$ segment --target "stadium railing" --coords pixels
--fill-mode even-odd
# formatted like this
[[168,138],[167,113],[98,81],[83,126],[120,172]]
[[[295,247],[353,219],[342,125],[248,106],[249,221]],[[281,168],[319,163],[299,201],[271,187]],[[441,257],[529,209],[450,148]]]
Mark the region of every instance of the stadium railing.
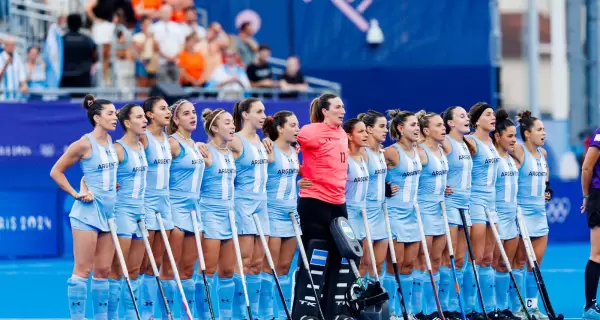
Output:
[[[135,88],[127,89],[100,87],[91,87],[89,88],[81,88],[31,89],[25,94],[15,91],[9,91],[0,89],[0,102],[54,101],[75,101],[80,102],[85,93],[115,101],[125,101],[138,100],[138,94],[150,94],[150,88]],[[305,92],[295,92],[285,91],[278,89],[262,89],[256,88],[242,92],[238,95],[230,91],[229,92],[215,89],[193,88],[184,88],[185,94],[190,96],[193,100],[233,100],[246,97],[253,96],[257,97],[262,100],[280,100],[292,98],[302,100],[311,99],[323,93],[331,92],[340,96],[341,93],[330,88],[310,88]],[[227,98],[219,98],[219,94],[227,94]],[[6,94],[10,94],[11,99],[6,99]],[[294,93],[294,97],[289,96]]]

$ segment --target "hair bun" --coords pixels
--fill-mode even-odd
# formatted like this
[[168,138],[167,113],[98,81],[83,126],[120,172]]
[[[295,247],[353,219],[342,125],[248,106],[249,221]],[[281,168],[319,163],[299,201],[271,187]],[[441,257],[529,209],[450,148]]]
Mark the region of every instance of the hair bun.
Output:
[[87,111],[92,106],[95,101],[95,97],[91,94],[87,94],[84,98],[83,102],[83,106]]
[[416,113],[415,112],[415,117],[420,120],[420,119],[424,117],[427,113],[425,110],[421,110]]
[[361,120],[361,122],[366,115],[366,113],[361,113],[357,115],[357,119]]
[[522,111],[518,113],[518,120],[520,123],[527,120],[528,119],[532,117],[532,115],[531,111]]
[[387,113],[388,117],[393,118],[394,118],[399,115],[401,114],[401,110],[397,109],[391,109],[393,110],[388,110]]
[[207,108],[205,108],[202,112],[202,119],[203,117],[204,121],[207,121],[209,116],[211,115],[212,111],[211,109]]
[[503,108],[498,108],[496,111],[495,116],[497,121],[495,122],[501,122],[509,118],[508,112]]

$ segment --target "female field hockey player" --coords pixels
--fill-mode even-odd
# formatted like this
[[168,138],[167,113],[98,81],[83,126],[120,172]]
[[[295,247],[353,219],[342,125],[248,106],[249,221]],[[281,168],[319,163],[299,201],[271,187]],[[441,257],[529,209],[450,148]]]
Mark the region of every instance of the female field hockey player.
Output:
[[[259,313],[259,305],[261,285],[261,277],[264,255],[264,250],[258,235],[258,231],[252,215],[257,213],[266,238],[270,233],[266,188],[268,164],[272,161],[272,154],[268,154],[256,131],[263,127],[266,117],[265,108],[262,102],[255,98],[249,98],[234,104],[233,116],[236,134],[233,139],[227,144],[234,156],[236,168],[234,208],[236,213],[236,225],[238,230],[240,249],[245,270],[236,270],[246,274],[247,289],[249,293],[252,315],[262,317]],[[240,274],[234,275],[235,288],[233,317],[237,319],[244,318],[246,313],[244,301],[242,280]]]
[[495,130],[496,121],[493,108],[486,103],[477,103],[469,109],[470,126],[476,131],[464,137],[471,142],[475,149],[475,153],[472,157],[473,161],[471,195],[469,205],[469,216],[466,223],[472,223],[470,236],[473,247],[474,257],[470,257],[470,262],[465,271],[463,284],[465,313],[469,319],[473,320],[483,318],[483,315],[476,311],[476,304],[479,305],[476,298],[477,290],[473,268],[473,260],[478,266],[479,272],[482,294],[484,298],[484,306],[493,304],[494,291],[493,286],[495,282],[494,271],[491,266],[496,242],[492,232],[487,226],[487,218],[485,210],[490,210],[495,222],[498,220],[494,211],[496,177],[499,160],[499,156],[490,137],[491,132]]
[[[455,257],[456,276],[460,288],[463,283],[463,268],[467,246],[464,232],[460,229],[464,228],[459,210],[467,211],[469,207],[469,201],[471,190],[471,173],[473,165],[472,156],[475,152],[472,142],[465,139],[465,135],[469,134],[470,130],[468,114],[465,109],[459,106],[453,106],[445,110],[441,115],[446,129],[446,138],[442,145],[448,160],[448,167],[447,185],[452,189],[452,193],[448,194],[445,199],[446,210]],[[448,250],[444,250],[440,270],[440,281],[439,296],[445,319],[456,319],[461,317],[458,297],[455,291]]]
[[[143,102],[144,113],[148,121],[146,132],[140,139],[144,147],[148,164],[148,169],[146,179],[146,188],[144,197],[145,221],[145,226],[148,231],[148,239],[152,248],[152,252],[158,268],[160,269],[165,248],[156,216],[156,212],[160,213],[167,235],[171,232],[173,226],[169,196],[169,174],[172,157],[168,137],[164,130],[169,124],[171,113],[165,100],[160,97],[151,97]],[[157,303],[158,286],[147,256],[146,254],[139,273],[144,275],[142,282],[140,310],[144,320],[150,319],[154,314],[154,307]]]
[[[191,210],[196,211],[196,217],[200,232],[204,232],[199,209],[200,189],[205,166],[211,163],[210,157],[205,159],[201,154],[190,134],[197,128],[197,117],[195,107],[192,103],[186,100],[178,100],[171,108],[172,116],[167,130],[172,158],[170,169],[169,187],[171,210],[174,227],[169,237],[169,241],[175,262],[176,262],[185,296],[193,315],[193,310],[195,294],[195,283],[193,278],[195,265],[198,255],[194,234],[194,229]],[[161,270],[161,278],[166,280],[163,285],[168,302],[173,304],[176,285],[173,276],[172,266],[168,263],[163,263]],[[163,306],[163,317],[166,317],[166,311]]]
[[583,202],[581,208],[581,213],[587,212],[587,224],[590,229],[590,240],[591,244],[590,257],[587,263],[585,271],[585,295],[586,301],[583,314],[583,319],[590,320],[596,320],[600,319],[600,308],[596,301],[598,285],[600,278],[600,228],[596,228],[600,225],[600,165],[597,164],[600,157],[600,129],[597,129],[593,135],[582,166],[581,182],[583,195]]
[[[354,231],[357,238],[363,244],[364,256],[369,256],[366,240],[366,232],[362,214],[362,210],[366,210],[367,201],[366,199],[369,180],[368,164],[361,152],[363,148],[368,145],[368,135],[364,122],[356,118],[345,120],[342,127],[348,136],[349,146],[348,169],[348,175],[345,190],[345,197],[349,223]],[[365,264],[361,262],[360,269],[361,276],[365,276],[368,270],[365,268]]]
[[[517,201],[522,210],[523,215],[533,246],[537,260],[541,265],[547,245],[549,231],[544,202],[551,199],[551,190],[549,186],[549,168],[547,164],[547,155],[546,150],[542,148],[545,140],[545,133],[543,121],[531,116],[529,110],[519,113],[520,134],[524,145],[516,144],[514,152],[514,157],[520,165],[519,171]],[[542,320],[549,319],[539,309],[537,305],[538,290],[535,278],[529,265],[528,266],[525,282],[526,283],[525,294],[530,315]],[[525,249],[521,241],[515,259],[513,269],[523,269],[526,259]],[[514,315],[525,318],[523,310],[518,310]],[[514,307],[519,306],[517,298],[511,297]]]
[[[111,138],[108,133],[116,130],[117,120],[116,110],[112,102],[102,99],[97,100],[91,95],[86,95],[82,103],[87,112],[88,119],[94,128],[92,132],[87,134],[69,146],[52,168],[50,175],[60,188],[76,199],[71,210],[70,217],[74,246],[74,267],[72,275],[68,281],[68,297],[71,319],[84,319],[87,294],[87,286],[88,278],[93,269],[93,277],[91,283],[91,292],[93,304],[94,317],[107,319],[109,289],[108,279],[115,250],[109,230],[108,219],[113,218],[116,199],[116,175],[118,160]],[[77,192],[66,178],[65,172],[79,161],[83,174],[83,180],[87,186],[87,192]]]
[[[441,147],[445,139],[446,131],[442,118],[437,114],[429,112],[421,111],[415,115],[418,121],[423,140],[418,146],[418,153],[423,167],[419,177],[417,197],[419,207],[430,257],[432,269],[434,275],[435,287],[439,289],[439,269],[441,264],[442,254],[446,244],[444,220],[441,215],[441,204],[444,200],[444,195],[447,191],[446,185],[448,166],[448,161]],[[436,301],[431,280],[425,272],[425,262],[422,248],[419,254],[419,263],[416,268],[422,272],[418,276],[421,280],[425,302],[422,306],[413,304],[413,311],[417,312],[416,317],[421,318],[423,314],[429,319],[434,319],[439,316],[436,306]]]
[[384,220],[383,206],[386,199],[385,195],[387,167],[383,153],[382,144],[386,139],[388,131],[386,118],[383,114],[369,109],[367,113],[359,114],[357,118],[365,124],[368,135],[368,144],[365,148],[361,149],[361,154],[367,161],[367,166],[369,173],[369,181],[366,198],[367,202],[366,211],[372,239],[374,251],[375,261],[370,261],[368,254],[364,255],[361,264],[369,272],[371,281],[375,281],[376,275],[370,274],[372,271],[371,264],[375,263],[378,274],[380,274],[387,254],[388,244],[385,219]]
[[[495,204],[497,215],[498,232],[509,262],[513,260],[518,246],[518,233],[516,220],[517,210],[518,166],[512,155],[515,147],[517,131],[515,125],[508,117],[508,113],[503,109],[498,109],[495,114],[496,120],[495,130],[491,135],[500,159],[497,173],[496,186],[496,200]],[[510,282],[508,270],[497,248],[494,256],[493,267],[495,271],[495,305],[486,306],[490,319],[513,320],[519,320],[509,308],[508,299],[508,293]]]
[[[344,105],[341,99],[335,95],[326,93],[321,95],[312,101],[310,109],[311,124],[305,125],[299,132],[298,139],[303,157],[302,176],[312,183],[299,191],[298,210],[303,235],[302,240],[310,260],[314,254],[311,248],[312,240],[325,240],[326,246],[317,248],[326,251],[327,271],[322,277],[326,290],[323,295],[323,311],[326,317],[334,317],[336,286],[332,283],[328,283],[327,278],[336,279],[332,275],[338,275],[341,263],[341,257],[330,231],[330,222],[337,217],[347,217],[345,201],[345,188],[348,171],[348,136],[341,127],[345,113]],[[304,301],[306,296],[313,295],[312,290],[306,288],[309,281],[306,272],[299,272],[294,290],[293,319],[309,314],[313,316],[318,315],[315,307],[300,304],[300,300]]]
[[[388,212],[393,240],[393,246],[399,268],[400,280],[405,303],[409,317],[413,318],[411,299],[420,306],[422,302],[422,290],[413,290],[413,271],[414,263],[419,251],[421,238],[418,227],[414,206],[416,200],[419,178],[422,168],[421,161],[416,146],[420,136],[420,130],[418,121],[413,112],[395,110],[391,110],[387,112],[390,119],[390,137],[396,142],[385,149],[384,154],[388,169],[387,180],[392,184],[401,186],[401,191],[388,199]],[[383,277],[383,286],[390,295],[389,305],[391,314],[397,318],[401,317],[400,298],[397,293],[397,285],[391,259],[389,254],[386,261],[386,271]]]
[[[267,195],[267,203],[270,228],[269,247],[287,306],[291,306],[292,286],[292,278],[289,274],[290,266],[296,251],[297,242],[295,236],[292,221],[290,221],[290,211],[297,217],[297,199],[296,178],[299,172],[298,155],[296,149],[291,145],[296,143],[298,134],[300,129],[298,120],[294,113],[289,111],[280,111],[265,120],[262,128],[264,135],[273,141],[273,161],[268,166]],[[260,309],[263,314],[262,319],[286,319],[285,310],[278,294],[274,297],[274,282],[271,270],[265,261],[261,276],[262,280],[260,298]],[[273,299],[278,301],[278,313],[275,318],[273,308]]]
[[[205,109],[202,114],[204,122],[204,129],[209,137],[209,143],[206,145],[212,161],[206,166],[201,187],[200,210],[205,229],[202,245],[206,268],[207,278],[209,285],[213,282],[215,271],[218,276],[218,283],[219,319],[224,320],[232,319],[232,312],[234,296],[234,282],[233,277],[236,258],[232,238],[232,229],[228,216],[234,205],[234,181],[236,174],[236,168],[232,153],[226,146],[234,138],[235,128],[232,115],[228,112],[220,108],[215,110]],[[198,318],[202,320],[210,319],[210,313],[204,280],[201,278],[196,281],[196,307],[199,314]]]
[[[146,183],[146,177],[148,165],[143,146],[139,140],[146,132],[147,120],[141,107],[135,104],[127,104],[118,111],[118,119],[124,131],[124,136],[114,144],[119,163],[117,171],[117,182],[119,186],[115,208],[115,216],[119,243],[128,270],[132,288],[134,295],[137,296],[139,285],[138,277],[145,250],[141,232],[138,226],[138,221],[145,219],[144,204],[144,195]],[[121,280],[123,276],[120,264],[119,257],[115,254],[113,260],[109,283],[109,296],[108,315],[109,319],[117,319],[118,315],[120,295],[122,291],[125,313],[125,319],[137,319],[137,315],[131,295],[127,288],[122,290],[123,283]]]

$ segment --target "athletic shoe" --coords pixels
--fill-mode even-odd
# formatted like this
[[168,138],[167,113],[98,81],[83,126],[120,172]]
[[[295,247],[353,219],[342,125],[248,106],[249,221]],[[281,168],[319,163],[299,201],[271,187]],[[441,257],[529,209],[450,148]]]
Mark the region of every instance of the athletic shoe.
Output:
[[472,312],[466,315],[466,318],[470,320],[486,320],[486,318],[483,314],[473,311]]
[[493,311],[487,314],[490,320],[513,320],[509,318],[498,309],[497,309]]
[[596,304],[594,303],[591,307],[585,308],[584,307],[583,318],[585,320],[600,320],[600,307]]
[[446,320],[455,320],[456,318],[454,314],[454,312],[444,311],[443,314]]
[[435,312],[429,315],[427,315],[427,319],[430,320],[441,320],[441,318],[438,312]]
[[518,307],[520,308],[513,314],[517,317],[521,319],[527,319],[527,317],[522,307]]
[[525,320],[521,318],[512,313],[513,312],[509,309],[507,309],[503,311],[500,312],[504,315],[509,319],[512,320]]
[[418,314],[414,315],[415,319],[418,320],[428,320],[427,316],[425,316],[423,312],[419,312]]
[[536,307],[537,308],[534,308],[528,309],[529,314],[533,317],[534,317],[538,320],[548,320],[549,318],[548,316],[544,314]]

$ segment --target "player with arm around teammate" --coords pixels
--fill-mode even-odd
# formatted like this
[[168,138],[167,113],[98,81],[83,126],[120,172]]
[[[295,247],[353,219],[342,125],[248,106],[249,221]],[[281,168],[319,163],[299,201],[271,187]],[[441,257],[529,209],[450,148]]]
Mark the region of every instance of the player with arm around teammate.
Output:
[[[515,256],[519,240],[516,220],[517,214],[517,195],[519,168],[517,163],[512,156],[516,143],[516,128],[513,122],[509,119],[506,110],[498,109],[495,114],[496,120],[495,131],[491,134],[500,159],[497,171],[496,188],[496,199],[495,204],[497,215],[497,229],[505,251],[508,261],[512,261]],[[509,292],[510,280],[508,271],[498,249],[494,252],[493,267],[495,271],[495,306],[487,306],[491,319],[514,320],[521,319],[513,314],[509,307]]]
[[[448,168],[447,185],[453,191],[445,197],[445,203],[451,238],[451,242],[455,255],[456,278],[459,286],[462,287],[464,276],[463,269],[467,247],[463,223],[459,211],[467,211],[469,207],[469,200],[471,192],[471,174],[473,165],[472,156],[475,152],[472,142],[464,137],[470,133],[469,116],[465,109],[459,106],[448,107],[441,115],[446,129],[446,138],[442,145],[448,160]],[[439,295],[442,309],[446,319],[461,319],[458,297],[453,287],[454,283],[452,278],[450,258],[447,245],[442,257],[442,265],[440,269],[440,282]]]
[[233,154],[236,166],[235,193],[234,205],[236,216],[236,222],[243,265],[245,270],[237,270],[234,276],[235,288],[233,318],[243,318],[246,313],[243,297],[242,277],[238,274],[244,271],[252,314],[261,317],[259,310],[260,291],[262,282],[260,274],[263,266],[264,252],[253,217],[254,213],[258,215],[262,229],[268,239],[270,230],[267,203],[266,183],[268,175],[267,171],[268,165],[272,160],[272,154],[268,154],[258,134],[266,119],[265,107],[261,101],[255,98],[248,98],[235,104],[232,116],[233,116],[236,134],[228,145]]
[[[172,116],[167,130],[172,158],[169,177],[169,192],[172,218],[174,227],[169,237],[169,241],[176,264],[181,278],[181,282],[188,305],[193,307],[194,303],[196,286],[193,277],[198,254],[194,234],[194,228],[192,210],[196,211],[196,220],[202,234],[204,230],[199,212],[200,189],[205,166],[211,163],[211,159],[203,157],[191,137],[192,132],[197,129],[197,118],[195,106],[187,100],[179,100],[171,106]],[[167,280],[163,288],[168,301],[172,303],[176,288],[170,263],[163,263],[161,270],[161,279]],[[163,307],[163,317],[167,316]]]
[[[434,275],[435,287],[439,289],[439,269],[441,265],[442,254],[446,244],[444,219],[441,214],[441,203],[444,199],[448,168],[448,161],[441,145],[445,139],[446,130],[442,118],[437,114],[423,110],[416,114],[423,140],[418,146],[417,150],[423,168],[419,177],[417,196],[418,203],[431,262],[432,270]],[[419,252],[419,261],[416,269],[421,271],[419,276],[423,285],[424,306],[413,305],[413,311],[417,313],[416,317],[421,318],[423,314],[429,319],[434,319],[439,316],[436,306],[435,295],[431,281],[426,272],[423,248]]]
[[[419,288],[413,288],[413,275],[417,278],[419,271],[412,271],[419,251],[421,238],[418,226],[414,203],[417,198],[418,183],[422,168],[421,161],[416,145],[420,135],[420,129],[418,120],[412,112],[397,110],[389,110],[388,115],[390,119],[390,137],[396,142],[385,149],[384,153],[388,172],[386,180],[392,184],[400,186],[400,191],[388,199],[388,212],[393,241],[392,245],[396,256],[399,269],[399,276],[406,307],[410,318],[414,320],[412,301],[417,305],[422,305],[422,282],[418,279]],[[397,293],[397,285],[389,253],[386,262],[386,268],[383,278],[383,285],[390,296],[390,313],[397,318],[401,317],[400,298]]]
[[[122,251],[129,274],[134,295],[137,296],[139,285],[138,276],[145,250],[141,232],[138,226],[138,221],[145,219],[144,204],[144,196],[148,163],[140,138],[146,132],[147,120],[141,107],[135,104],[127,104],[118,111],[118,119],[125,133],[114,145],[119,163],[117,171],[117,182],[119,186],[115,208],[115,215],[119,245]],[[109,319],[117,319],[118,315],[120,292],[124,292],[123,299],[125,314],[125,319],[137,319],[137,315],[131,295],[125,290],[121,290],[124,284],[121,280],[123,276],[118,255],[114,254],[109,282],[109,298],[108,313]]]
[[[142,105],[148,123],[145,134],[140,137],[140,141],[143,145],[148,163],[148,168],[146,178],[146,188],[144,196],[145,224],[154,259],[159,269],[161,268],[163,255],[165,251],[165,245],[160,234],[160,229],[156,215],[157,211],[161,215],[167,236],[172,231],[173,225],[169,196],[169,175],[172,158],[168,136],[164,130],[168,126],[172,115],[167,103],[162,97],[149,97]],[[141,311],[143,320],[147,320],[154,316],[154,307],[157,303],[158,286],[155,280],[155,276],[151,267],[146,253],[141,267],[140,274],[144,275],[142,279],[140,312]]]
[[[204,225],[204,237],[202,245],[206,268],[206,272],[209,285],[213,282],[215,272],[217,273],[219,310],[219,319],[224,320],[232,319],[232,315],[235,287],[233,278],[236,254],[234,250],[232,230],[229,215],[234,206],[234,180],[237,173],[232,151],[226,146],[234,137],[235,129],[232,115],[223,109],[219,108],[214,110],[206,109],[202,113],[205,131],[209,137],[209,142],[205,145],[212,161],[206,167],[203,177],[199,210],[202,214],[202,218]],[[196,284],[196,305],[200,320],[211,319],[204,280],[199,278]]]
[[[547,246],[549,229],[546,213],[545,204],[551,197],[551,189],[549,189],[549,170],[546,151],[543,147],[545,140],[545,134],[544,125],[542,121],[532,116],[530,111],[519,112],[519,126],[521,137],[524,143],[515,145],[514,156],[520,166],[519,171],[517,201],[522,211],[538,263],[541,265]],[[529,313],[540,320],[549,319],[539,309],[537,305],[538,290],[536,280],[528,264],[525,282],[525,295]],[[523,269],[526,259],[525,246],[520,241],[513,265],[513,269]],[[518,310],[514,315],[525,318],[523,310]],[[513,308],[519,304],[513,303]],[[516,302],[513,294],[512,300]]]
[[[108,219],[113,218],[116,199],[116,173],[118,161],[112,140],[108,133],[116,130],[117,120],[116,110],[112,102],[102,99],[97,100],[91,95],[86,95],[82,104],[87,111],[87,118],[95,129],[72,144],[53,166],[50,175],[60,188],[76,199],[71,210],[70,215],[74,246],[74,266],[72,276],[67,280],[69,309],[72,319],[84,319],[87,296],[87,288],[88,278],[93,269],[94,275],[90,285],[95,317],[107,318],[107,311],[109,286],[108,277],[110,273],[111,263],[115,250],[109,230]],[[80,193],[73,188],[65,176],[65,172],[76,163],[80,164],[88,191]]]
[[[273,155],[273,160],[268,166],[267,195],[267,206],[269,214],[270,236],[268,242],[269,247],[287,306],[291,306],[292,286],[292,278],[289,274],[290,266],[296,251],[297,242],[295,236],[292,222],[289,217],[292,212],[297,220],[297,199],[296,178],[299,172],[298,154],[294,146],[300,129],[298,119],[292,111],[279,111],[271,117],[267,117],[263,125],[263,134],[273,141],[272,151]],[[260,309],[263,314],[263,319],[286,319],[285,310],[278,295],[273,298],[274,286],[273,274],[265,261],[263,265],[260,304]],[[274,316],[273,307],[273,299],[278,302],[278,314]]]

